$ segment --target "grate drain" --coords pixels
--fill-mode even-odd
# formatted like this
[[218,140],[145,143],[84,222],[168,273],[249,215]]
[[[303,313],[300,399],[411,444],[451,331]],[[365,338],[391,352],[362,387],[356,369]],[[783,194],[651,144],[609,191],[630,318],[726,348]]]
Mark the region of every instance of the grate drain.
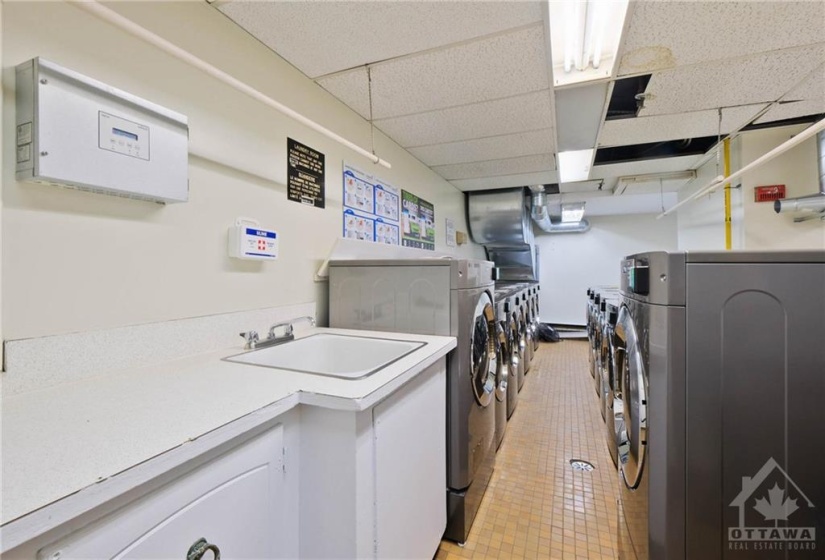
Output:
[[587,461],[579,459],[572,459],[569,461],[573,470],[580,471],[589,472],[595,469],[594,465]]

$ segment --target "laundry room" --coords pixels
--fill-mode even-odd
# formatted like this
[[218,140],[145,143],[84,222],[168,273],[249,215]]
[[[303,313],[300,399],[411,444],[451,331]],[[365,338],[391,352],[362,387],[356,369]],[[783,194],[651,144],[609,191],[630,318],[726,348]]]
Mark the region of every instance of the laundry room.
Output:
[[820,558],[825,547],[825,459],[819,456],[825,384],[825,7],[822,2],[660,2],[651,0],[373,1],[272,0],[1,1],[2,191],[0,198],[0,514],[1,558],[564,558],[681,559]]

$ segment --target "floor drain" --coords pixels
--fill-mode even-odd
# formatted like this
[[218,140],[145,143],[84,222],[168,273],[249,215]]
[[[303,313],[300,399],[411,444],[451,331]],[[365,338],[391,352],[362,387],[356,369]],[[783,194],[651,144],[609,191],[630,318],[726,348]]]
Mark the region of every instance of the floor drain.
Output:
[[569,462],[574,470],[580,471],[584,471],[589,472],[595,469],[594,465],[586,461],[578,459],[571,459]]

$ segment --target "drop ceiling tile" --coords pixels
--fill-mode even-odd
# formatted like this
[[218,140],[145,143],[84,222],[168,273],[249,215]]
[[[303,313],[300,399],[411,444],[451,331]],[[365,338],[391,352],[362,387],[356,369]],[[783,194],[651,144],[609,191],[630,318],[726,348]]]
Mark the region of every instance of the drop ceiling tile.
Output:
[[[716,110],[704,110],[685,113],[610,120],[604,122],[599,140],[599,147],[629,145],[717,135],[719,129],[718,114]],[[721,133],[727,134],[747,124],[763,109],[768,105],[759,104],[723,109],[722,114]]]
[[640,116],[649,116],[768,102],[778,99],[806,77],[813,70],[825,61],[825,43],[817,45],[757,55],[734,61],[722,61],[668,70],[653,74],[645,92],[651,95],[646,100]]
[[757,120],[756,124],[767,123],[813,115],[825,114],[825,98],[810,99],[793,103],[781,104],[772,108],[764,115]]
[[500,159],[539,154],[551,154],[555,152],[554,134],[552,129],[545,129],[536,131],[484,138],[459,142],[455,142],[418,147],[408,149],[412,154],[428,166],[432,166]]
[[387,62],[372,67],[372,88],[373,114],[376,119],[405,115],[500,98],[547,89],[549,85],[545,35],[543,25],[538,24],[523,29]]
[[697,2],[635,2],[620,59],[619,75],[645,72],[721,59],[801,46],[825,41],[825,3],[819,1],[783,2],[736,2],[701,1]]
[[551,92],[549,90],[514,97],[406,116],[374,121],[377,127],[405,148],[475,139],[552,128],[554,124],[550,98]]
[[694,168],[704,156],[702,155],[695,155],[670,158],[663,158],[615,164],[599,165],[593,166],[590,175],[590,180],[599,179],[608,179],[616,177],[622,177],[647,174],[652,173],[659,173],[688,170]]
[[589,149],[596,145],[605,105],[609,84],[605,82],[559,90],[555,91],[555,101],[558,141],[560,151]]
[[453,180],[511,175],[518,173],[529,173],[555,170],[555,163],[553,153],[544,154],[505,159],[501,159],[469,163],[465,163],[432,167],[433,171],[448,180]]
[[527,1],[461,2],[423,2],[413,1],[379,2],[344,1],[340,2],[233,0],[219,5],[218,9],[307,75],[313,78],[351,68],[479,37],[542,21],[542,2],[535,0]]
[[783,103],[773,107],[763,116],[757,119],[756,123],[771,122],[781,120],[825,113],[825,65],[822,65],[809,75],[806,80],[783,97]]
[[370,120],[369,92],[369,86],[366,68],[362,67],[351,71],[334,74],[315,80],[318,84],[367,120]]
[[558,182],[558,176],[556,171],[546,171],[548,172],[528,173],[524,173],[512,175],[492,177],[485,177],[473,179],[464,179],[449,181],[458,189],[465,192],[480,190],[516,187],[528,185],[550,184]]

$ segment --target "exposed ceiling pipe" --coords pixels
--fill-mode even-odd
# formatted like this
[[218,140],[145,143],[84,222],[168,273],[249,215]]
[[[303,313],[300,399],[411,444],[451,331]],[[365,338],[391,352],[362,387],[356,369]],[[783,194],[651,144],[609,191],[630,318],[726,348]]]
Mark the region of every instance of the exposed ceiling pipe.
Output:
[[727,182],[731,183],[743,175],[750,172],[779,155],[793,148],[822,131],[825,130],[825,117],[810,126],[784,143],[778,146],[739,170],[726,177],[721,175],[714,179],[709,184],[657,216],[656,219],[660,219],[669,214],[675,211],[682,206],[691,202],[717,189],[723,182]]
[[286,106],[234,77],[132,21],[109,8],[92,0],[70,0],[73,5],[119,28],[127,33],[156,47],[170,55],[198,69],[238,91],[276,110],[290,118],[363,156],[374,163],[390,169],[391,164],[378,156]]
[[808,196],[782,200],[778,200],[774,202],[774,209],[776,213],[793,212],[814,212],[825,213],[825,131],[820,131],[817,135],[817,154],[819,181],[819,193]]
[[569,222],[553,221],[547,209],[546,200],[546,194],[543,190],[539,191],[531,186],[532,196],[532,203],[531,216],[535,223],[544,231],[550,233],[582,233],[587,232],[590,228],[589,220],[583,219],[577,222]]

